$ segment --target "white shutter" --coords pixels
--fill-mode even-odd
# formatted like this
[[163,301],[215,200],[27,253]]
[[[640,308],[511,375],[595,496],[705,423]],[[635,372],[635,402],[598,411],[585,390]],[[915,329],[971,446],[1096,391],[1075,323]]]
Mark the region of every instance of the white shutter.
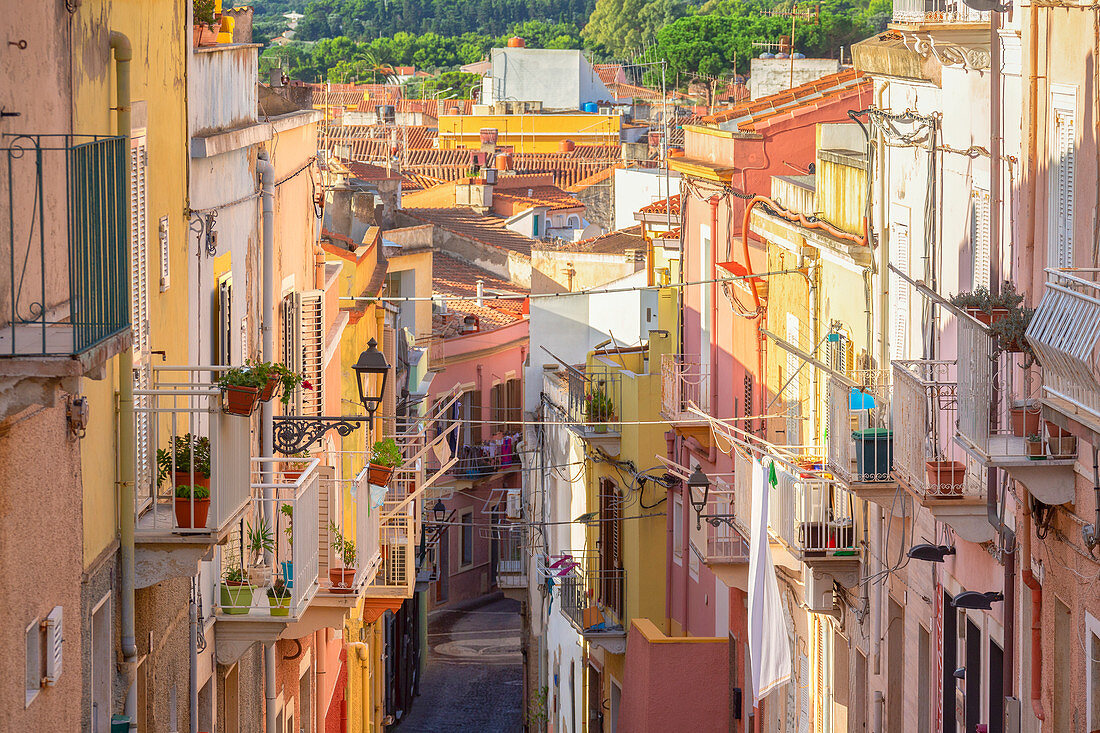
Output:
[[57,683],[62,672],[63,650],[63,641],[62,606],[55,606],[42,624],[45,631],[46,641],[45,676],[43,682],[47,685],[53,685]]
[[[301,304],[301,293],[293,292],[284,298],[282,318],[283,328],[283,364],[289,369],[299,373],[303,371],[302,348],[302,333],[300,316]],[[302,390],[298,389],[293,394],[287,408],[287,414],[302,415]]]
[[971,190],[971,238],[973,271],[971,291],[980,286],[991,288],[991,252],[990,229],[991,202],[990,191],[976,187]]
[[[786,374],[784,378],[788,383],[786,390],[786,400],[787,414],[786,437],[787,445],[797,445],[801,443],[800,434],[801,422],[799,418],[801,414],[801,374],[800,370],[801,361],[795,354],[788,352],[786,356]],[[800,347],[800,324],[797,316],[791,312],[786,314],[786,339],[792,346]]]
[[169,232],[169,218],[166,216],[162,216],[159,222],[160,264],[160,291],[165,292],[170,286],[170,255]]
[[1076,91],[1073,87],[1062,91],[1055,91],[1052,95],[1051,153],[1052,165],[1050,200],[1048,207],[1048,215],[1050,219],[1050,241],[1048,255],[1048,267],[1072,267],[1074,262],[1075,164],[1076,135],[1075,131]]
[[[329,524],[333,520],[338,526],[342,525],[342,517],[337,509],[334,493],[343,489],[336,482],[335,467],[322,465],[317,468],[319,473],[318,488],[318,537],[319,541],[318,568],[319,575],[322,579],[327,578],[332,558],[330,551],[331,539]],[[364,508],[370,497],[363,497]],[[336,565],[342,565],[341,561]]]
[[304,376],[312,385],[312,390],[301,390],[302,414],[315,416],[324,415],[323,386],[325,340],[326,334],[324,312],[323,291],[315,290],[301,293],[299,313],[302,363],[301,370]]
[[[890,277],[891,296],[889,306],[891,310],[891,359],[903,359],[908,356],[909,346],[909,312],[911,300],[911,286],[899,276],[891,272]],[[908,209],[904,207],[892,207],[892,220],[890,226],[890,263],[903,274],[910,275],[910,233]]]
[[145,138],[141,137],[132,140],[131,151],[130,251],[131,307],[132,347],[135,353],[135,363],[149,351],[148,257],[147,230],[148,226],[147,177],[147,162]]
[[800,694],[798,726],[798,733],[809,733],[810,687],[809,660],[805,654],[799,654],[798,661],[798,677],[797,684]]

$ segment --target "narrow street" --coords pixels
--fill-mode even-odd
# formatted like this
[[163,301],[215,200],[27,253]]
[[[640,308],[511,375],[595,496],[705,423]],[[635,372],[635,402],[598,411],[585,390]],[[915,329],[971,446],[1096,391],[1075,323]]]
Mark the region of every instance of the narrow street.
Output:
[[400,733],[438,733],[476,731],[483,733],[511,733],[521,730],[522,657],[520,651],[520,625],[519,604],[514,600],[496,599],[484,605],[465,609],[443,609],[429,613],[428,628],[429,658],[419,697],[415,700],[411,713],[397,726]]

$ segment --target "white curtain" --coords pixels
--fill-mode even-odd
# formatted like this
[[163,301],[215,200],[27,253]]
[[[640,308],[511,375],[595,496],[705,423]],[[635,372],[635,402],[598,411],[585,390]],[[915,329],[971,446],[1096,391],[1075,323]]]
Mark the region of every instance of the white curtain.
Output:
[[768,529],[769,503],[769,488],[765,466],[755,459],[752,464],[752,493],[748,597],[749,611],[749,641],[752,672],[753,706],[757,707],[760,700],[776,687],[790,680],[792,663],[790,646],[776,577],[769,548]]

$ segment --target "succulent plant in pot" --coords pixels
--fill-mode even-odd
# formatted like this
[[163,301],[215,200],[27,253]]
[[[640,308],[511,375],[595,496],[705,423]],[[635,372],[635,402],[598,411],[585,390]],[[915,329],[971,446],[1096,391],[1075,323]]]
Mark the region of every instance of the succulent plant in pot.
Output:
[[1041,436],[1037,434],[1028,434],[1026,440],[1027,451],[1026,455],[1029,460],[1040,460],[1044,458],[1043,443]]
[[179,484],[175,487],[174,496],[174,510],[177,528],[184,528],[193,529],[206,527],[210,503],[210,493],[208,488],[200,485]]
[[395,469],[403,464],[404,460],[396,443],[391,437],[375,442],[372,448],[369,469],[369,482],[374,485],[381,486],[387,486]]
[[282,579],[276,579],[272,585],[267,591],[268,602],[272,616],[289,616],[289,609],[291,598],[291,590]]
[[356,571],[357,549],[354,541],[344,536],[336,524],[330,521],[329,530],[333,537],[332,546],[337,555],[337,560],[343,562],[342,566],[328,569],[332,593],[351,593],[354,589],[354,580]]
[[264,561],[264,553],[273,553],[275,549],[273,532],[271,526],[265,518],[260,516],[255,525],[248,523],[246,530],[246,548],[249,554],[249,563],[248,572],[251,583],[255,586],[264,586],[270,582],[271,574],[271,569]]
[[1003,317],[993,322],[990,329],[995,339],[997,348],[1003,351],[1024,354],[1027,358],[1023,368],[1029,367],[1036,357],[1025,337],[1026,330],[1034,315],[1035,309],[1026,307],[1011,310]]
[[223,577],[220,593],[220,603],[223,613],[231,615],[244,615],[248,613],[252,604],[254,588],[251,583],[246,572],[243,567],[233,567],[227,571]]

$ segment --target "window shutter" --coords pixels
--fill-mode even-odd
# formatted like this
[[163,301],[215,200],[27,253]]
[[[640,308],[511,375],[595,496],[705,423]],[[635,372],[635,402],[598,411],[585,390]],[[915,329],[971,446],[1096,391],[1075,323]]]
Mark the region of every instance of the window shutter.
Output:
[[[319,474],[318,487],[318,537],[319,541],[318,568],[319,577],[326,578],[332,557],[330,550],[331,540],[329,525],[330,521],[336,522],[337,526],[342,525],[341,518],[337,510],[333,491],[337,487],[334,467],[322,465],[318,467]],[[369,503],[369,496],[356,495],[357,510],[365,510]]]
[[798,729],[799,733],[808,733],[809,729],[810,689],[809,660],[805,654],[799,654],[798,661],[798,685],[800,697],[799,698],[799,710]]
[[[381,414],[383,418],[383,428],[387,435],[396,435],[396,427],[397,379],[386,379],[384,390]],[[381,347],[383,352],[391,362],[395,361],[394,356],[397,352],[396,347],[396,332],[392,326],[386,326],[383,330]]]
[[[151,396],[138,394],[134,396],[135,442],[135,488],[138,498],[152,497],[154,490],[154,479],[152,467],[153,450],[151,436],[151,417],[149,411]],[[134,389],[139,391],[151,389],[151,366],[147,361],[134,365]]]
[[[908,335],[909,313],[911,298],[911,286],[899,276],[890,272],[891,288],[890,306],[892,310],[891,359],[904,359],[908,355],[909,345]],[[910,243],[908,217],[908,209],[903,214],[905,221],[892,220],[890,228],[890,263],[900,271],[908,276],[910,272]]]
[[231,347],[233,336],[232,291],[232,281],[230,277],[226,276],[219,280],[218,305],[218,324],[216,350],[216,363],[222,365],[232,365],[232,351]]
[[469,406],[469,413],[471,443],[476,443],[480,442],[483,431],[481,422],[482,418],[482,397],[481,390],[474,390],[467,393],[470,401]]
[[1053,187],[1050,211],[1053,232],[1049,265],[1055,267],[1072,267],[1074,263],[1074,236],[1073,232],[1075,200],[1075,112],[1072,101],[1068,109],[1063,108],[1055,109],[1053,129],[1054,164]]
[[302,370],[303,377],[313,385],[313,390],[300,389],[303,415],[318,416],[323,414],[324,403],[323,398],[324,393],[323,374],[325,333],[323,292],[319,290],[301,292],[299,309]]
[[63,650],[63,615],[61,606],[55,606],[51,611],[43,623],[46,636],[45,676],[43,681],[47,685],[54,685],[58,682],[62,672]]
[[514,379],[509,381],[510,424],[508,427],[508,432],[517,432],[521,430],[522,421],[523,401],[522,382],[518,379]]
[[[282,307],[283,335],[283,363],[288,369],[300,373],[304,371],[302,341],[302,332],[300,316],[301,304],[301,293],[293,292],[284,298]],[[286,409],[287,414],[302,415],[302,389],[296,389]]]
[[131,148],[130,251],[131,307],[132,345],[136,362],[149,351],[148,255],[147,230],[148,226],[147,179],[147,159],[145,137],[139,137],[132,141]]
[[503,384],[499,383],[492,386],[490,396],[491,434],[495,434],[503,430],[502,424],[505,419],[504,413],[504,402],[502,398],[503,390]]
[[979,286],[990,287],[991,250],[990,229],[991,200],[989,191],[975,187],[971,193],[972,210],[971,225],[971,236],[973,265],[972,290]]

